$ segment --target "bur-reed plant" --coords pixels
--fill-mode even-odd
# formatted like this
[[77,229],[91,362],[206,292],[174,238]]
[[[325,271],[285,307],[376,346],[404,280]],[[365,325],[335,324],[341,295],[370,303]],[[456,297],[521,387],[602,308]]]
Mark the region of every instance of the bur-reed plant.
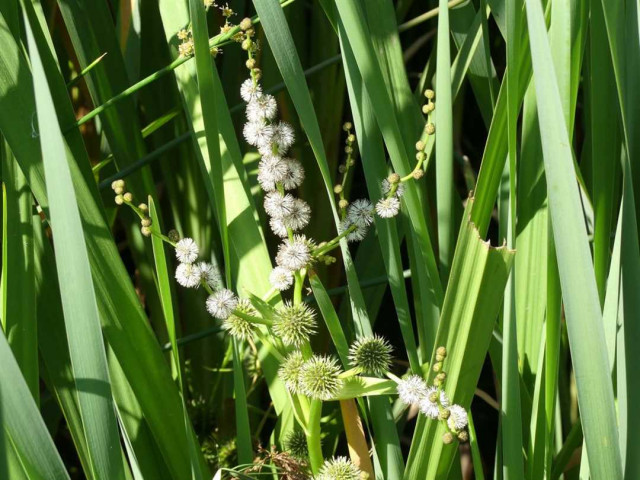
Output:
[[3,183],[0,371],[0,479],[174,480],[220,478],[349,479],[634,479],[640,476],[637,421],[631,409],[640,393],[634,344],[640,340],[636,288],[640,277],[637,207],[638,104],[633,83],[640,65],[637,6],[634,1],[442,0],[423,3],[406,0],[274,0],[51,1],[5,0],[0,6],[0,150]]

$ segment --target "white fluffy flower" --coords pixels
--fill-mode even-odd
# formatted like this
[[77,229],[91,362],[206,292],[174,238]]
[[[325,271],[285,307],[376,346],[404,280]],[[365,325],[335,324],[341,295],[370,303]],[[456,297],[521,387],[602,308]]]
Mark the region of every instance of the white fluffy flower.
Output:
[[426,396],[428,387],[422,378],[417,375],[412,375],[400,381],[397,386],[397,390],[400,400],[404,403],[409,405],[414,404],[419,404],[422,399]]
[[194,288],[199,286],[201,276],[199,268],[195,265],[191,263],[180,263],[176,269],[175,276],[178,283],[184,287],[189,288]]
[[426,396],[420,400],[419,405],[421,412],[430,418],[435,419],[439,418],[440,411],[439,406],[445,408],[449,406],[449,400],[445,392],[441,390],[438,395],[438,389],[435,387],[428,387]]
[[269,280],[272,286],[281,291],[285,291],[292,286],[294,279],[293,275],[291,271],[285,268],[278,266],[276,266],[272,271],[269,276]]
[[206,282],[213,290],[217,290],[222,287],[222,279],[220,273],[215,265],[207,262],[200,262],[196,265],[200,279]]
[[269,216],[279,219],[291,214],[295,207],[296,199],[290,194],[286,194],[284,195],[277,191],[273,191],[266,194],[264,200],[264,209]]
[[294,189],[298,187],[303,183],[305,176],[304,169],[299,161],[291,158],[286,158],[282,160],[286,168],[286,170],[281,181],[285,190],[290,190]]
[[387,198],[384,198],[378,201],[375,208],[378,215],[383,218],[391,218],[395,216],[399,213],[400,207],[400,202],[397,197],[391,197]]
[[[391,191],[391,183],[387,180],[389,179],[384,179],[381,186],[383,194],[386,195]],[[395,192],[395,196],[399,198],[403,196],[404,195],[405,187],[402,183],[398,183],[397,188]]]
[[461,431],[467,426],[468,422],[468,418],[466,410],[459,405],[455,404],[449,407],[449,417],[447,421],[449,428],[456,431]]
[[349,459],[343,456],[339,456],[325,461],[321,468],[317,477],[317,480],[358,480],[362,478],[361,470]]
[[311,207],[303,200],[295,197],[293,207],[290,213],[284,217],[283,216],[284,225],[294,231],[298,231],[306,227],[310,221],[311,213]]
[[354,201],[348,206],[347,213],[347,218],[355,225],[367,227],[373,223],[373,218],[374,208],[369,200],[365,199],[359,199]]
[[279,247],[277,256],[276,257],[276,263],[280,266],[292,271],[298,270],[308,265],[311,260],[311,251],[307,239],[302,235],[295,235],[293,240],[287,240]]
[[347,234],[345,238],[349,242],[358,242],[363,240],[368,232],[368,227],[360,225],[353,223],[351,219],[347,216],[346,218],[342,220],[339,226],[339,233],[341,234],[353,226],[353,230]]
[[189,238],[183,238],[176,243],[175,250],[176,256],[178,260],[182,263],[192,263],[196,261],[199,253],[199,249],[197,245],[193,239]]
[[288,174],[288,165],[284,160],[276,156],[264,156],[259,163],[258,172],[258,181],[263,190],[270,192],[276,190],[277,183],[283,182]]
[[251,145],[259,147],[269,144],[274,133],[274,129],[272,125],[267,124],[265,120],[249,121],[244,125],[243,132],[246,141]]
[[246,110],[247,119],[251,122],[259,121],[264,119],[273,120],[277,113],[277,103],[274,97],[268,94],[264,94],[251,100],[248,104]]
[[216,318],[223,320],[227,319],[238,304],[238,299],[232,291],[223,288],[209,296],[206,302],[206,308],[209,313]]
[[274,125],[273,131],[273,135],[271,141],[277,146],[278,150],[281,154],[285,152],[293,145],[295,138],[295,134],[293,128],[290,124],[282,121]]
[[287,227],[283,218],[272,217],[269,222],[269,224],[274,234],[282,238],[286,238],[288,235]]
[[249,102],[253,99],[258,97],[262,95],[262,90],[260,85],[254,82],[252,78],[247,78],[249,79],[245,80],[241,86],[240,93],[242,98],[245,102]]

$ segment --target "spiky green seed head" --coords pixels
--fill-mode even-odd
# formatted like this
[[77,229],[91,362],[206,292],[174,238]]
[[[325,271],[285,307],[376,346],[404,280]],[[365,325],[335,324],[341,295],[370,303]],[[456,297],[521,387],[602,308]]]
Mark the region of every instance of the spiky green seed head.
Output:
[[180,235],[177,230],[173,229],[171,229],[168,233],[167,235],[170,240],[174,242],[178,242],[180,239]]
[[339,456],[325,461],[321,468],[317,477],[317,480],[361,480],[361,470],[349,459],[347,457]]
[[391,364],[392,358],[391,353],[393,349],[386,339],[377,335],[370,337],[365,337],[357,339],[352,345],[349,351],[349,359],[353,367],[360,367],[364,373],[379,376],[384,375],[388,370]]
[[288,355],[281,365],[278,373],[279,377],[286,387],[291,393],[301,393],[300,380],[300,376],[301,370],[305,362],[304,358],[301,352],[295,351]]
[[294,430],[289,433],[285,439],[284,443],[284,447],[287,452],[294,457],[300,459],[306,459],[308,455],[307,439],[305,433],[301,430]]
[[445,432],[442,437],[443,443],[447,445],[452,443],[454,439],[453,434],[449,432]]
[[315,333],[316,323],[315,316],[315,312],[305,304],[301,304],[295,305],[289,302],[285,302],[284,305],[277,310],[277,317],[273,324],[273,332],[282,340],[284,344],[299,347],[308,341],[310,336]]
[[[223,321],[222,326],[232,336],[242,340],[246,340],[251,337],[254,329],[254,325],[245,319],[233,313],[228,318]],[[235,309],[238,312],[251,316],[258,316],[257,312],[248,299],[240,299]]]
[[329,356],[315,355],[305,362],[300,371],[300,387],[303,393],[307,396],[315,399],[328,400],[334,397],[342,386],[343,382],[339,377],[341,369],[336,359]]

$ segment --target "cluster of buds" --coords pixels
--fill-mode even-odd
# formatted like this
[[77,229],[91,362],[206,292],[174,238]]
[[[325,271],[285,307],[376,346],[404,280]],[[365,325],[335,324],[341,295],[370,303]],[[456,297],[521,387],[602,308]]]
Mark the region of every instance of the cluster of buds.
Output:
[[343,129],[347,135],[345,142],[345,146],[344,151],[346,155],[345,162],[338,167],[339,172],[342,176],[341,182],[336,184],[334,187],[334,192],[339,198],[338,204],[342,219],[345,218],[349,204],[345,197],[345,193],[344,189],[346,184],[351,167],[355,166],[354,149],[356,139],[355,135],[351,132],[353,127],[351,122],[344,122]]
[[149,215],[149,210],[147,204],[141,202],[137,207],[133,203],[133,193],[126,191],[126,185],[123,179],[112,181],[111,187],[115,194],[115,198],[114,200],[117,205],[127,205],[133,209],[140,219],[141,225],[141,233],[147,237],[151,236],[153,232],[152,227],[152,221]]
[[436,374],[432,385],[428,385],[419,375],[412,375],[405,379],[397,379],[397,389],[400,401],[408,405],[414,405],[418,407],[421,413],[431,419],[443,422],[446,429],[442,439],[445,444],[450,444],[456,439],[462,442],[468,441],[469,435],[467,430],[468,422],[468,413],[462,406],[451,403],[444,389],[446,378],[446,372],[442,369],[447,353],[446,348],[442,346],[436,350],[435,361],[431,368]]
[[183,29],[177,32],[177,37],[181,42],[178,46],[178,52],[180,57],[191,57],[194,53],[194,43],[191,29]]

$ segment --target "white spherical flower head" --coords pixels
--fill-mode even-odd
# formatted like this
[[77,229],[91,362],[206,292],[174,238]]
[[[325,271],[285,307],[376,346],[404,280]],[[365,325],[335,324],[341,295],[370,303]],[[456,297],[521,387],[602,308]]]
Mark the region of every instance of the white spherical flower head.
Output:
[[303,183],[305,176],[305,172],[303,167],[301,163],[297,160],[290,158],[284,158],[283,161],[286,167],[285,173],[281,181],[285,190],[291,190],[299,187]]
[[355,224],[346,216],[341,222],[339,226],[339,232],[340,234],[344,233],[347,229],[353,228],[345,237],[348,242],[358,242],[364,239],[368,232],[368,227]]
[[285,226],[290,228],[294,231],[298,231],[306,227],[310,221],[311,213],[311,207],[303,200],[295,197],[294,206],[291,212],[283,218]]
[[347,209],[347,218],[354,224],[358,226],[367,227],[373,223],[374,208],[369,200],[365,199],[359,199],[352,202]]
[[207,311],[216,318],[223,320],[227,319],[238,304],[238,299],[232,291],[223,288],[209,296],[206,302]]
[[287,226],[285,222],[284,218],[280,218],[272,217],[269,222],[269,224],[274,234],[279,237],[284,238],[288,237],[288,233]]
[[382,218],[390,218],[394,217],[399,213],[400,207],[400,202],[397,197],[390,197],[388,198],[384,198],[378,201],[376,205],[376,211],[378,215]]
[[[381,186],[383,194],[386,195],[391,191],[391,183],[387,180],[389,179],[384,179],[382,182]],[[395,192],[395,196],[399,198],[403,196],[405,191],[405,187],[403,183],[398,183],[397,188]]]
[[455,404],[449,407],[449,416],[447,420],[448,425],[451,430],[458,432],[462,430],[467,426],[468,422],[468,416],[466,410],[459,405]]
[[[222,327],[229,332],[229,334],[238,339],[245,340],[251,337],[254,329],[254,324],[239,316],[233,313],[222,322]],[[259,315],[248,299],[240,299],[234,309],[239,312],[247,315],[255,317]]]
[[189,238],[183,238],[177,242],[175,248],[176,258],[182,263],[192,263],[196,261],[199,253],[199,249],[197,245],[193,239]]
[[412,375],[407,378],[400,381],[397,386],[397,390],[400,400],[404,403],[409,405],[414,404],[419,404],[422,399],[426,396],[428,387],[422,378],[417,375]]
[[260,97],[262,94],[262,90],[261,86],[257,83],[254,84],[253,78],[249,78],[242,83],[240,91],[241,97],[245,102],[250,102],[252,99]]
[[273,126],[268,124],[263,119],[246,123],[243,128],[243,134],[248,144],[258,147],[269,144],[274,132]]
[[272,286],[280,291],[284,291],[288,289],[293,285],[294,279],[293,275],[291,271],[277,265],[272,271],[269,276],[269,280]]
[[283,306],[279,307],[276,312],[277,317],[274,321],[272,326],[274,334],[281,339],[284,344],[299,347],[308,342],[310,336],[314,334],[316,326],[315,312],[304,303],[296,305],[286,301]]
[[336,359],[328,356],[315,355],[305,362],[300,371],[300,386],[303,393],[308,397],[321,400],[330,400],[336,395],[342,386],[343,382],[339,377],[341,370]]
[[384,338],[377,335],[369,337],[363,337],[356,340],[349,349],[349,360],[353,366],[361,368],[364,373],[381,376],[387,372],[391,364],[392,356],[391,358],[392,347]]
[[246,110],[247,119],[252,122],[263,120],[273,120],[277,114],[278,109],[276,100],[272,95],[264,94],[252,99],[248,104]]
[[301,352],[295,351],[288,355],[282,363],[278,373],[279,377],[287,389],[292,393],[301,393],[300,382],[300,376],[301,370],[305,362],[304,358]]
[[206,282],[209,287],[214,290],[219,290],[222,286],[222,279],[217,267],[210,263],[206,262],[200,262],[196,265],[200,276],[200,280]]
[[423,397],[419,403],[419,405],[421,412],[431,419],[439,419],[440,407],[445,408],[449,407],[449,400],[445,392],[441,390],[438,394],[438,389],[432,386],[428,387],[427,394]]
[[293,240],[287,240],[282,244],[280,245],[276,259],[276,263],[280,266],[292,271],[300,270],[309,264],[312,258],[309,243],[304,235],[295,235]]
[[182,286],[188,288],[195,288],[199,286],[201,277],[200,272],[197,266],[193,264],[189,263],[180,263],[176,269],[175,276],[178,283]]
[[319,475],[315,478],[318,480],[361,480],[361,470],[349,459],[343,456],[339,456],[325,461],[319,471]]
[[272,142],[277,146],[278,152],[282,154],[288,150],[293,144],[295,140],[295,134],[292,126],[285,122],[280,122],[274,125],[274,130],[272,138]]
[[258,181],[262,189],[268,192],[275,191],[278,183],[283,181],[287,175],[288,169],[287,165],[280,157],[269,155],[262,158],[259,164],[258,171]]
[[264,200],[264,209],[269,216],[276,218],[282,218],[291,214],[294,210],[297,199],[290,194],[286,194],[284,195],[276,191],[266,193]]

